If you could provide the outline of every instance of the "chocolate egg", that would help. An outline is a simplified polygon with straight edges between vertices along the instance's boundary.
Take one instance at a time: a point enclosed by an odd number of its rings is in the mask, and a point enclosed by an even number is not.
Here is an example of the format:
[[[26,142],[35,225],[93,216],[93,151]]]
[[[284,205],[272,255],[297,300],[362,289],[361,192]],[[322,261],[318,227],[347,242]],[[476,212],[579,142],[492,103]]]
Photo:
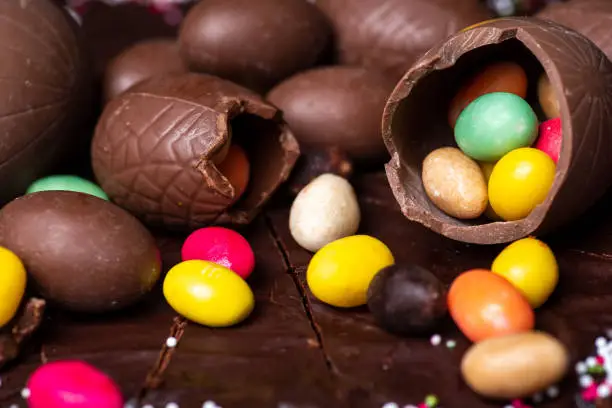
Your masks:
[[[339,62],[350,65],[355,64],[382,69],[395,80],[399,79],[417,58],[438,42],[459,30],[470,25],[490,18],[491,14],[479,0],[319,0],[315,3],[320,7],[332,22],[336,37],[336,51]]]
[[[612,107],[612,64],[601,51],[585,37],[567,27],[533,18],[503,18],[481,24],[451,37],[428,52],[405,74],[388,101],[383,117],[383,137],[392,157],[386,168],[388,179],[397,200],[406,217],[450,238],[467,242],[485,244],[510,242],[531,235],[539,235],[551,231],[576,217],[590,207],[612,183],[612,174],[609,170],[609,159],[612,155],[612,147],[608,135],[612,134],[612,121],[608,120]],[[518,62],[525,70],[532,89],[526,100],[534,107],[538,105],[537,86],[540,77],[545,71],[558,98],[563,136],[561,152],[553,184],[544,201],[523,219],[505,222],[493,222],[483,218],[471,221],[461,220],[446,215],[429,200],[424,190],[420,175],[421,162],[430,152],[440,147],[454,145],[453,130],[447,123],[446,117],[451,99],[465,81],[489,63],[502,60]]]
[[[111,61],[106,69],[103,87],[104,99],[107,101],[115,97],[134,85],[153,76],[170,73],[182,73],[188,71],[178,51],[178,46],[174,39],[154,39],[137,43],[125,50]]]
[[[573,0],[571,1],[551,4],[535,16],[539,18],[553,21],[573,29],[579,32],[587,37],[597,45],[609,58],[612,58],[612,37],[610,34],[610,25],[612,22],[612,3],[608,0]]]
[[[137,85],[108,103],[98,123],[92,145],[92,164],[98,182],[113,201],[152,225],[160,225],[176,229],[193,229],[216,223],[248,224],[276,189],[289,175],[299,154],[299,147],[291,132],[281,119],[278,109],[264,101],[260,96],[235,84],[210,75],[192,73],[151,78]],[[241,146],[246,153],[250,167],[250,180],[243,196],[234,204],[237,190],[215,164],[230,142],[230,132],[232,142]]]
[[[0,1],[0,18],[3,22],[0,26],[0,58],[3,62],[0,66],[0,92],[3,96],[0,108],[0,203],[6,202],[25,192],[28,185],[51,170],[64,156],[79,136],[77,129],[85,116],[83,108],[87,106],[83,98],[87,97],[86,70],[83,53],[77,33],[78,27],[70,15],[50,0],[32,0],[28,1]]]
[[[22,261],[34,285],[44,297],[67,309],[82,312],[103,312],[119,309],[134,303],[150,290],[158,280],[161,268],[159,255],[153,237],[135,217],[113,204],[88,194],[64,191],[44,191],[17,198],[0,210],[0,244],[14,252]]]
[[[280,83],[267,95],[267,99],[282,110],[285,119],[300,143],[306,148],[322,149],[332,147],[338,147],[356,160],[379,160],[388,157],[380,133],[380,120],[386,100],[393,88],[394,83],[376,71],[359,67],[339,66],[332,66],[302,72]]]
[[[180,31],[179,40],[181,53],[192,70],[214,74],[259,91],[268,89],[279,81],[314,64],[327,46],[331,32],[330,28],[325,18],[319,10],[304,0],[209,0],[201,2],[192,8],[186,17]]]

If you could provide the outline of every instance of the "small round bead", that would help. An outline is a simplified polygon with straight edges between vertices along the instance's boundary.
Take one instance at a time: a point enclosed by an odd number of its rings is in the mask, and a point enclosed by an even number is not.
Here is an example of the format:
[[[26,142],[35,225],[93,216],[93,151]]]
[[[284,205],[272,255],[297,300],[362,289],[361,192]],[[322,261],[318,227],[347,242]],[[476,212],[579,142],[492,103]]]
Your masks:
[[[153,405],[147,404],[142,407],[143,408],[155,408],[152,406]]]
[[[382,408],[399,408],[399,405],[397,403],[393,402],[388,402],[383,405]]]
[[[579,382],[581,387],[583,388],[587,388],[591,386],[593,383],[593,379],[591,376],[587,375],[581,375],[579,378]]]
[[[602,347],[606,346],[608,342],[607,341],[604,337],[598,337],[595,342],[595,345],[598,347]]]
[[[439,401],[438,400],[437,396],[433,395],[427,395],[425,399],[425,403],[428,407],[433,408],[437,407]]]
[[[437,334],[436,334],[431,337],[430,341],[432,345],[437,346],[441,343],[441,336]]]
[[[596,358],[591,356],[586,359],[586,363],[587,367],[593,367],[598,364]]]
[[[173,348],[177,346],[178,342],[178,340],[174,337],[168,337],[166,341],[166,346],[170,348]]]
[[[177,403],[171,402],[167,404],[166,404],[165,408],[179,408],[179,405]]]
[[[452,349],[456,347],[456,341],[452,340],[448,340],[446,343],[446,347],[450,349]]]
[[[209,400],[203,403],[202,408],[221,408],[214,402]]]
[[[597,387],[597,396],[600,398],[606,398],[610,396],[611,391],[609,386],[605,384],[602,384]]]
[[[587,372],[587,367],[585,363],[583,362],[578,362],[576,365],[575,370],[577,374],[583,374]]]
[[[27,399],[29,398],[31,393],[29,388],[23,388],[21,391],[21,396],[23,399]]]
[[[546,392],[549,398],[553,399],[557,397],[559,395],[559,391],[558,387],[554,386],[550,386],[547,390]]]

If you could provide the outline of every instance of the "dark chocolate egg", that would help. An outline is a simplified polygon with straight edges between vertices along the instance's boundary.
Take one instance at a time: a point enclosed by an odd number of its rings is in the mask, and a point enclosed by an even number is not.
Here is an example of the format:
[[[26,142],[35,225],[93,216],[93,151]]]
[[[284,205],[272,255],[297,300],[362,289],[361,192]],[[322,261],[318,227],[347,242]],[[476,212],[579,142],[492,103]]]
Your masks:
[[[305,147],[320,149],[331,147],[338,147],[356,160],[376,160],[387,158],[387,153],[380,132],[380,121],[386,100],[393,89],[395,83],[378,72],[360,67],[332,66],[302,72],[284,81],[271,90],[266,98],[283,111],[284,118],[301,144]]]
[[[440,280],[428,270],[416,265],[400,265],[396,264],[381,270],[373,279],[368,289],[367,304],[375,320],[384,328],[392,332],[404,334],[422,334],[434,329],[436,325],[447,312],[446,299],[446,289]]]
[[[287,179],[299,155],[299,146],[276,107],[266,102],[257,94],[231,82],[210,75],[190,73],[155,77],[138,84],[108,103],[98,123],[92,144],[92,162],[95,175],[100,185],[114,202],[150,224],[176,229],[191,229],[217,223],[248,224],[280,184]],[[242,147],[250,164],[250,177],[244,194],[236,201],[238,192],[230,181],[236,169],[220,166],[219,159],[230,142]]]
[[[438,42],[463,28],[491,17],[491,13],[481,1],[477,0],[319,0],[315,3],[324,11],[332,23],[336,37],[336,50],[339,61],[345,64],[357,64],[382,69],[395,80],[399,79],[417,58]]]
[[[0,48],[0,92],[2,96],[0,106],[0,203],[6,202],[25,192],[28,185],[48,172],[61,160],[80,135],[76,130],[85,116],[83,109],[88,104],[83,102],[87,92],[84,58],[77,34],[78,25],[69,14],[49,0],[38,0],[20,1],[0,1],[0,40],[2,44]]]
[[[267,90],[279,81],[314,64],[327,46],[331,33],[330,28],[325,18],[319,10],[304,0],[207,0],[201,2],[192,8],[186,17],[180,31],[179,41],[181,52],[191,69],[220,76],[259,91]]]
[[[31,194],[15,199],[0,210],[0,245],[9,249],[19,256],[36,288],[44,297],[66,309],[81,312],[104,312],[122,308],[135,302],[152,289],[159,277],[161,268],[159,255],[153,237],[136,218],[112,203],[87,194],[64,191],[47,191]]]
[[[187,72],[187,68],[179,54],[177,42],[173,39],[153,39],[137,43],[125,50],[111,61],[106,69],[103,86],[104,98],[107,101],[115,97],[139,82],[154,76],[170,73],[180,73]]]

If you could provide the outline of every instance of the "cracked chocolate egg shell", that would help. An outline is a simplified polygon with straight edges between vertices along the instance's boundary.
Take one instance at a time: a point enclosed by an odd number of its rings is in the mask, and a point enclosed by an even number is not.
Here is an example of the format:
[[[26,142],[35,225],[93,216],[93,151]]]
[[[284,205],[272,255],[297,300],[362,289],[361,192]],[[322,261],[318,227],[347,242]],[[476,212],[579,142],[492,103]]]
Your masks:
[[[437,43],[463,28],[491,17],[491,13],[479,0],[318,0],[315,4],[325,13],[333,25],[335,37],[335,52],[340,63],[350,65],[360,65],[383,70],[395,80],[399,79],[417,58]]]
[[[97,125],[92,145],[92,165],[99,184],[114,202],[136,215],[150,225],[182,230],[188,230],[212,224],[248,224],[281,183],[287,179],[299,155],[299,145],[282,119],[278,109],[265,101],[258,95],[238,85],[211,75],[190,73],[152,78],[133,87],[108,103]],[[244,195],[235,203],[236,191],[227,178],[217,167],[230,143],[235,143],[242,147],[250,163],[250,178]]]
[[[386,106],[383,116],[383,137],[392,158],[386,166],[387,176],[393,192],[405,216],[449,238],[470,243],[489,244],[510,242],[529,235],[547,233],[566,223],[585,211],[602,195],[612,182],[612,174],[609,170],[609,159],[612,154],[612,122],[608,120],[612,107],[612,64],[592,42],[582,35],[561,25],[532,18],[505,18],[483,23],[455,35],[432,49],[415,63],[397,85]],[[537,108],[537,82],[543,71],[548,76],[559,102],[563,134],[562,148],[553,184],[545,200],[524,219],[508,222],[492,222],[483,218],[469,221],[456,219],[443,213],[426,197],[421,178],[422,162],[426,155],[439,147],[455,145],[453,131],[445,119],[451,99],[465,81],[488,64],[500,60],[517,61],[525,70],[529,79],[528,103]]]
[[[0,187],[0,203],[4,203],[24,193],[29,184],[50,171],[64,157],[79,135],[77,130],[84,115],[82,105],[88,89],[85,60],[78,33],[78,27],[69,14],[49,0],[31,0],[27,1],[0,1],[0,37],[3,44],[0,48],[0,92],[3,100],[0,104]]]
[[[610,58],[612,58],[612,36],[610,33],[610,27],[612,24],[612,2],[608,0],[572,0],[567,2],[550,4],[535,16],[541,19],[549,20],[568,27],[577,31],[589,38],[593,42]]]
[[[153,237],[140,221],[124,210],[109,202],[87,194],[64,191],[44,191],[23,196],[12,201],[0,210],[0,245],[13,251],[22,261],[35,288],[47,299],[64,308],[72,311],[98,313],[120,309],[134,303],[151,290],[159,278],[161,268],[159,254]]]

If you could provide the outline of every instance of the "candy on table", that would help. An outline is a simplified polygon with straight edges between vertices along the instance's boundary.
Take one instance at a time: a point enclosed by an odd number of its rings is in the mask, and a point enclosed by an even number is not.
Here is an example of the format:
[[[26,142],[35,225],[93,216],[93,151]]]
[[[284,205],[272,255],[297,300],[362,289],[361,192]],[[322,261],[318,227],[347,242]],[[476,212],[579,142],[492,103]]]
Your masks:
[[[556,165],[558,162],[562,145],[562,124],[560,118],[553,118],[541,123],[539,127],[539,136],[534,147],[548,154]]]
[[[533,329],[535,319],[533,310],[525,298],[504,278],[487,270],[481,269],[473,269],[460,274],[452,283],[449,289],[447,298],[449,312],[458,327],[467,338],[475,342],[481,341],[489,338],[524,332]]]
[[[222,227],[208,227],[199,229],[190,234],[184,242],[181,251],[182,261],[195,260],[201,260],[213,262],[230,269],[244,279],[248,278],[251,274],[255,266],[255,258],[254,253],[250,244],[242,235],[235,231]]]
[[[500,159],[495,166],[491,175],[488,187],[489,201],[496,214],[506,221],[512,221],[525,218],[540,204],[545,200],[554,180],[556,168],[554,162],[546,153],[534,148],[521,148],[512,151]]]
[[[250,176],[250,164],[245,150],[237,144],[231,144],[223,160],[215,166],[224,175],[235,190],[233,202],[237,202],[247,189]]]
[[[449,123],[453,128],[460,114],[469,104],[482,95],[495,92],[506,92],[514,94],[524,99],[527,94],[527,77],[524,70],[519,64],[512,62],[501,62],[491,64],[467,81],[465,85],[459,90],[451,102],[448,115]]]
[[[581,390],[578,397],[578,402],[584,406],[596,406],[587,404],[594,404],[610,397],[612,389],[612,340],[603,336],[599,336],[595,341],[595,355],[590,356],[576,364],[575,371],[578,378],[578,382]]]
[[[486,210],[488,201],[486,180],[478,164],[458,149],[451,147],[444,147],[435,150],[428,154],[423,162],[422,171],[422,177],[423,185],[428,197],[439,209],[452,216],[461,219],[473,219],[478,217]]]
[[[321,248],[312,258],[307,269],[307,283],[314,296],[321,301],[333,306],[346,308],[365,305],[367,301],[367,290],[374,276],[382,269],[394,263],[394,258],[388,247],[378,239],[365,235],[356,235],[337,240]]]
[[[537,136],[538,124],[537,116],[529,104],[522,98],[512,93],[496,92],[480,96],[467,106],[458,117],[454,131],[456,143],[463,152],[475,160],[491,162],[498,160],[507,153],[518,148],[530,146],[535,140]]]
[[[90,407],[123,408],[123,398],[119,389],[112,379],[94,367],[82,361],[67,360],[51,362],[40,366],[30,377],[27,382],[27,386],[21,394],[28,399],[29,408],[83,408]]]
[[[182,262],[171,268],[165,278],[163,285],[163,293],[168,303],[175,311],[191,321],[210,327],[227,327],[238,324],[247,318],[253,310],[255,302],[254,295],[247,283],[239,276],[227,268],[212,262],[200,260],[191,260]]]
[[[540,77],[538,81],[538,97],[539,103],[543,111],[549,120],[550,119],[560,117],[560,107],[559,102],[549,78],[544,72]]]
[[[20,305],[25,292],[27,277],[26,271],[22,262],[13,252],[1,246],[0,249],[0,328],[12,320],[16,313]]]
[[[108,201],[110,199],[105,192],[96,184],[79,176],[73,175],[52,175],[37,180],[28,187],[26,194],[29,194],[42,191],[49,191],[53,190],[58,191],[68,191],[79,192],[92,195]]]
[[[291,207],[289,221],[289,229],[294,240],[302,247],[310,251],[315,252],[332,242],[356,233],[361,219],[360,209],[354,189],[346,179],[333,174],[323,174],[315,179],[302,189],[295,199]]]
[[[492,272],[502,276],[512,284],[517,290],[523,294],[533,308],[541,306],[551,295],[558,282],[558,265],[552,250],[544,243],[534,238],[529,237],[516,241],[505,248],[494,260],[491,268]]]

